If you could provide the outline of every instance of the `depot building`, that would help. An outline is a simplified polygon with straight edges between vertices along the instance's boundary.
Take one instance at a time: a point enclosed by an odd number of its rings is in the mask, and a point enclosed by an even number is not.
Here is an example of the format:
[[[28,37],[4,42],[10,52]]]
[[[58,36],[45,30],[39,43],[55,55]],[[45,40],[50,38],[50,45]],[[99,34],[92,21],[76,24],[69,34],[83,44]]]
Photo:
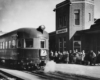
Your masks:
[[[51,52],[51,50],[54,51],[58,51],[62,52],[64,51],[75,50],[77,49],[78,51],[87,50],[85,51],[90,50],[91,50],[91,49],[95,51],[96,52],[100,50],[100,21],[99,19],[95,21],[94,20],[94,0],[66,0],[62,2],[58,4],[57,4],[53,11],[55,12],[56,20],[56,28],[54,32],[49,33],[49,48]]]

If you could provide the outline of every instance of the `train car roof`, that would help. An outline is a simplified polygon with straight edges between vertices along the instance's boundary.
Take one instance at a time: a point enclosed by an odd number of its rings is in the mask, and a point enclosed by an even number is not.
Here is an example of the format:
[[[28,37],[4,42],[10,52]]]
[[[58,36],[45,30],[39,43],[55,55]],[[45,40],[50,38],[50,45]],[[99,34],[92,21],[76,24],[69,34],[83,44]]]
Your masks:
[[[14,30],[6,33],[2,35],[0,35],[0,37],[9,36],[10,35],[17,34],[21,32],[26,33],[28,35],[36,37],[40,37],[43,36],[48,38],[49,37],[47,32],[46,31],[40,32],[42,31],[37,29],[39,28],[20,28],[15,30]]]

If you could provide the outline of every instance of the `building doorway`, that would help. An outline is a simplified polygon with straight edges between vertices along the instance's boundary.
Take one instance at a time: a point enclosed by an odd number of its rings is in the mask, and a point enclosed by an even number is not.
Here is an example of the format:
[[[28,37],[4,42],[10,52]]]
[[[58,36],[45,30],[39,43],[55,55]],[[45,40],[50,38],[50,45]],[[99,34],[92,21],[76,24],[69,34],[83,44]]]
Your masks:
[[[81,41],[73,41],[73,51],[76,51],[76,49],[79,53],[81,50]]]

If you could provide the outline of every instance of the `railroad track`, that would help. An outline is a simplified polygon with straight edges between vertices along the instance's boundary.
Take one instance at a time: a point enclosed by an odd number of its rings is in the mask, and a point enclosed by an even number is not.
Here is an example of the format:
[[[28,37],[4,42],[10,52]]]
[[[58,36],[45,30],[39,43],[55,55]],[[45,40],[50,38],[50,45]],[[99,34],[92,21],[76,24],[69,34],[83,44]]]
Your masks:
[[[100,80],[100,79],[92,77],[85,76],[81,75],[70,74],[59,72],[46,72],[48,73],[38,70],[36,71],[22,71],[28,73],[29,74],[37,76],[42,80]],[[22,79],[17,77],[9,74],[2,71],[0,71],[0,74],[8,79],[6,79],[7,80],[24,80]],[[7,78],[11,78],[9,79]],[[1,80],[1,79],[0,78],[0,80]]]
[[[32,71],[34,72],[28,72],[30,74],[37,76],[42,79],[45,80],[65,80],[63,79],[61,78],[63,77],[59,77],[48,74],[50,73],[38,72],[40,71],[36,72]],[[24,71],[26,72],[28,71]]]
[[[94,77],[83,76],[83,75],[67,74],[67,73],[61,73],[61,72],[48,72],[48,73],[46,73],[42,71],[33,71],[33,72],[28,72],[30,74],[38,76],[40,78],[44,80],[100,80],[100,79],[97,78],[94,78]],[[26,71],[27,72],[27,71]]]
[[[0,71],[0,80],[24,80],[18,77],[5,72],[1,70]]]

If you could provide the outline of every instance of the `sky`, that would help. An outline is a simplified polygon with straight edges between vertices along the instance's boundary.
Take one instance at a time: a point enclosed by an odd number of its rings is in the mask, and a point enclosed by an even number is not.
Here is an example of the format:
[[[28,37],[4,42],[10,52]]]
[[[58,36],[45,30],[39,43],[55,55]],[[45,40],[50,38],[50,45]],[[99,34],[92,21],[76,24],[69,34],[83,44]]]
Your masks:
[[[0,0],[0,30],[4,32],[8,32],[22,27],[31,27],[36,28],[41,25],[45,25],[46,29],[44,29],[48,32],[51,32],[55,30],[55,12],[52,10],[55,8],[56,4],[60,3],[61,2],[65,0]],[[100,18],[100,0],[93,0],[95,1],[94,5],[95,3],[95,18]]]

